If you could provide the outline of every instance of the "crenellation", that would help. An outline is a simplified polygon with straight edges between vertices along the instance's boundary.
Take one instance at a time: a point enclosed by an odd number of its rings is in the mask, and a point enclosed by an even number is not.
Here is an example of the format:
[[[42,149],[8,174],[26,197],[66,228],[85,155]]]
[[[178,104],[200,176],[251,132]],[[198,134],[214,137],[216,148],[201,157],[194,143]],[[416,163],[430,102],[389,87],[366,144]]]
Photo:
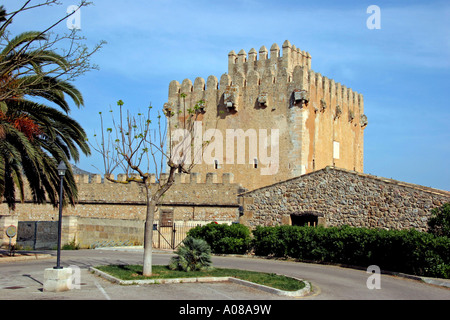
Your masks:
[[[205,84],[205,80],[203,78],[199,77],[197,77],[194,82],[193,91],[196,92],[200,92],[205,91],[206,87]]]
[[[217,183],[217,173],[211,173],[211,172],[206,174],[206,184],[210,184]]]
[[[278,44],[274,43],[271,47],[270,50],[270,58],[272,61],[272,63],[277,63],[280,56],[280,49],[278,45]]]
[[[180,93],[180,87],[181,89],[180,83],[176,80],[172,80],[169,85],[169,96],[172,96],[176,95]]]
[[[336,97],[336,84],[334,80],[335,79],[328,79],[330,92],[330,96],[332,99]]]
[[[113,183],[114,179],[115,179],[114,174],[108,174],[110,175],[105,175],[104,179],[103,180],[104,183],[106,184]]]
[[[188,92],[192,92],[193,90],[193,85],[191,80],[189,79],[184,79],[181,85],[181,93],[187,94]]]
[[[221,76],[220,80],[219,87],[220,90],[224,91],[227,86],[231,85],[232,80],[231,79],[230,75],[226,73],[225,73]]]
[[[232,50],[228,55],[228,74],[233,74],[234,67],[236,63],[237,57],[237,56],[234,50]]]
[[[294,64],[294,52],[292,51],[292,47],[291,43],[287,40],[286,39],[282,46],[282,58],[283,56],[282,62],[282,66],[287,69],[289,69],[290,66]]]
[[[74,179],[75,183],[79,184],[82,183],[89,183],[89,175],[85,174],[81,175],[74,175]]]
[[[257,51],[253,48],[249,51],[248,56],[248,62],[250,63],[254,62],[253,63],[257,60]]]
[[[222,183],[225,184],[233,184],[234,182],[234,175],[231,173],[224,173],[222,176]]]
[[[263,45],[263,47],[262,45],[259,51],[259,60],[267,60],[268,58],[268,52],[267,48]]]
[[[243,63],[247,62],[247,59],[246,58],[247,54],[245,50],[243,49],[241,49],[238,54],[237,57],[237,63],[235,64],[245,64]]]
[[[305,56],[304,57],[304,62],[305,66],[309,69],[311,69],[311,56],[309,52],[306,52]]]
[[[222,181],[221,183],[228,184],[234,183],[234,174],[226,172],[219,175],[215,172],[207,172],[204,180],[201,179],[202,175],[196,171],[189,174],[183,173],[174,173],[174,184],[199,184],[218,183]],[[74,175],[74,180],[78,185],[91,184],[114,184],[114,181],[120,182],[116,185],[128,184],[125,182],[138,182],[143,180],[138,174],[132,174],[128,175],[122,173],[117,175],[117,179],[114,179],[114,174],[109,176],[113,181],[109,181],[108,179],[102,179],[102,175],[96,174],[91,175],[92,179],[89,179],[90,175],[80,175],[78,174]],[[167,182],[169,175],[168,173],[162,173],[160,179],[162,183]],[[157,184],[155,174],[149,174],[150,184]]]
[[[219,88],[219,83],[217,77],[213,75],[211,75],[207,78],[206,91],[211,91],[220,89]]]
[[[336,104],[341,106],[341,109],[345,108],[344,107],[342,99],[342,87],[341,83],[337,82],[336,84],[335,82],[335,90],[336,100]]]

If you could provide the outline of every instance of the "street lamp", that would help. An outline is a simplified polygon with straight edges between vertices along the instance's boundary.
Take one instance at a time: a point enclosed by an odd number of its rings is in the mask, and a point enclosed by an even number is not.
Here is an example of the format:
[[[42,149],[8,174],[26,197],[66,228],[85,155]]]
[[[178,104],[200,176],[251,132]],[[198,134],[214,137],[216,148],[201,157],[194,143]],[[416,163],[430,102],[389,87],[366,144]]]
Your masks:
[[[57,263],[56,267],[53,268],[55,269],[63,269],[60,265],[61,237],[62,221],[62,217],[63,189],[63,182],[64,178],[67,168],[64,162],[62,160],[58,165],[57,169],[58,175],[60,178],[60,185],[59,206],[59,212],[58,231],[58,235],[57,256]]]

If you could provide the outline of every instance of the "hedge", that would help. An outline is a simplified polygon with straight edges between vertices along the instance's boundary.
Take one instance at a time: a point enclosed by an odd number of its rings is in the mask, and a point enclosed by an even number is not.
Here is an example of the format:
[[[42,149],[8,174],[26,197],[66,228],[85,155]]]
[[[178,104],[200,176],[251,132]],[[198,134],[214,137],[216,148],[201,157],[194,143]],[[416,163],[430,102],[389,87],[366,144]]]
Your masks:
[[[206,240],[210,245],[213,253],[243,254],[252,250],[259,256],[288,257],[304,261],[344,264],[365,267],[372,265],[377,265],[383,270],[426,276],[450,279],[450,238],[437,236],[413,230],[387,230],[358,228],[346,226],[338,227],[307,227],[293,226],[257,227],[251,232],[247,227],[238,224],[228,225],[211,223],[202,227],[197,227],[189,231],[188,235]]]
[[[211,223],[204,226],[198,226],[190,230],[187,235],[196,238],[204,239],[211,247],[211,251],[214,253],[227,254],[244,254],[250,249],[251,239],[250,231],[246,226],[239,224],[234,224],[230,225],[224,224]]]
[[[450,237],[437,237],[431,234],[412,230],[387,230],[356,228],[347,226],[326,228],[319,227],[279,226],[277,227],[257,227],[253,232],[253,247],[256,255],[282,257],[289,257],[301,260],[334,263],[361,266],[378,265],[381,269],[386,270],[433,277],[450,278]]]

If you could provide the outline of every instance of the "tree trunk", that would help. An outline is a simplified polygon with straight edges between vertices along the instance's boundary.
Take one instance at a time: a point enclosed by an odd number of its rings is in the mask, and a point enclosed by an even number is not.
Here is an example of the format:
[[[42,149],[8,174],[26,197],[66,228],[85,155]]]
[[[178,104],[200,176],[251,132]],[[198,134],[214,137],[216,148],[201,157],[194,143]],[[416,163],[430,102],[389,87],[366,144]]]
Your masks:
[[[147,211],[146,216],[144,236],[144,250],[143,273],[144,276],[152,276],[152,258],[153,236],[153,232],[154,214],[156,206],[156,201],[152,199],[148,199],[150,197],[147,197]]]

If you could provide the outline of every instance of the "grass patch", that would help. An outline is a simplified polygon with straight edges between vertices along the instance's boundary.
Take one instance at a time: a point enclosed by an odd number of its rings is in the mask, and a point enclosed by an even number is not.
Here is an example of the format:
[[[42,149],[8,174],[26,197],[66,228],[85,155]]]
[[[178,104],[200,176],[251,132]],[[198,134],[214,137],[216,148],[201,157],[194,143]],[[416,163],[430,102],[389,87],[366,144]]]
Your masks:
[[[272,273],[265,273],[235,269],[219,268],[212,268],[208,270],[188,272],[175,270],[171,270],[166,266],[156,265],[152,267],[153,276],[149,277],[144,277],[143,274],[142,265],[109,265],[96,267],[95,268],[122,280],[134,280],[157,279],[183,278],[196,277],[233,277],[286,291],[296,291],[304,288],[305,286],[304,282],[285,276]]]

